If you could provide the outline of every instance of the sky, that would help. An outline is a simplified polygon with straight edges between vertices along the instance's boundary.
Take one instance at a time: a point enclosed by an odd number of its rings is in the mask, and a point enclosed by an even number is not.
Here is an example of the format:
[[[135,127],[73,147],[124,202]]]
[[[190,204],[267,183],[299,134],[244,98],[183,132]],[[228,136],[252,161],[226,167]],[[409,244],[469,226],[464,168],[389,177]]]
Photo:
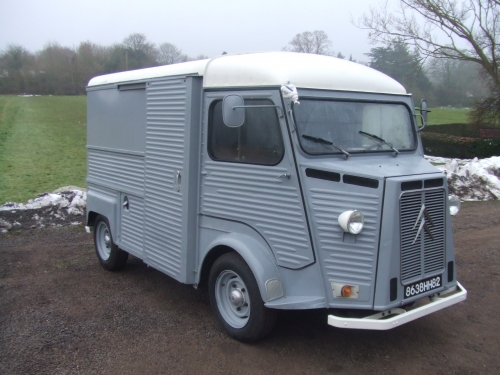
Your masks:
[[[368,31],[357,28],[350,20],[357,20],[372,7],[378,8],[381,0],[147,0],[0,0],[0,52],[10,44],[20,45],[32,52],[40,51],[47,43],[58,43],[65,47],[77,47],[83,40],[106,46],[121,42],[132,33],[145,34],[149,42],[156,44],[167,42],[174,44],[186,54],[193,57],[202,54],[212,57],[225,52],[231,53],[281,50],[297,34],[305,31],[324,30],[332,42],[335,53],[340,52],[347,57],[351,55],[358,61],[367,61],[365,54],[374,46],[369,44]]]

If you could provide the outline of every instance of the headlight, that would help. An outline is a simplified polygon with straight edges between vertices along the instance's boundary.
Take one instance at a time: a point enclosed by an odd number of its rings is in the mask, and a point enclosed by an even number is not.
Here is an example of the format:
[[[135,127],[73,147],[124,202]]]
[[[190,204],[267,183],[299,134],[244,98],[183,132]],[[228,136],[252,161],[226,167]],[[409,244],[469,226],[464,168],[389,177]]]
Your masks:
[[[448,196],[449,202],[449,206],[450,214],[452,215],[456,215],[459,211],[461,206],[460,199],[455,195],[450,195]]]
[[[348,233],[356,234],[360,233],[363,228],[364,224],[364,215],[360,211],[354,210],[344,211],[339,217],[338,220],[339,224],[345,232],[350,232]]]

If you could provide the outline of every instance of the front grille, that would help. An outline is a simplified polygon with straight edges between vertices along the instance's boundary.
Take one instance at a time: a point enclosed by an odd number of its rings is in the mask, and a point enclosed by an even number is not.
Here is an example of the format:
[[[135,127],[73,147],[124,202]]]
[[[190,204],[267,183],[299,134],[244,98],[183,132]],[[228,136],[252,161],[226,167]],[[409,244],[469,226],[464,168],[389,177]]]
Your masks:
[[[413,191],[401,194],[400,205],[401,254],[401,279],[404,284],[444,272],[445,258],[445,189],[428,190]]]

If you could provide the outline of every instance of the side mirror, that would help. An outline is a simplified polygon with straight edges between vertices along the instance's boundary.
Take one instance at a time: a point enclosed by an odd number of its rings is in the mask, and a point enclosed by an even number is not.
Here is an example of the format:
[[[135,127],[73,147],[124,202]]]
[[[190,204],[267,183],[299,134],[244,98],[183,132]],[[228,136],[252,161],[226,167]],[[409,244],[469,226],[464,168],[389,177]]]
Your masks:
[[[420,111],[420,115],[416,115],[421,117],[422,126],[419,129],[418,127],[418,131],[420,131],[424,129],[427,125],[428,121],[428,113],[430,112],[432,112],[428,110],[427,103],[425,99],[422,99],[421,102],[421,106],[418,110]]]
[[[428,119],[427,112],[428,114],[427,107],[427,103],[425,99],[422,99],[421,102],[421,108],[422,124],[424,128],[427,124]]]
[[[227,95],[223,100],[222,106],[222,110],[223,120],[224,124],[229,127],[239,127],[244,124],[245,119],[245,115],[244,100],[241,96],[237,95]]]

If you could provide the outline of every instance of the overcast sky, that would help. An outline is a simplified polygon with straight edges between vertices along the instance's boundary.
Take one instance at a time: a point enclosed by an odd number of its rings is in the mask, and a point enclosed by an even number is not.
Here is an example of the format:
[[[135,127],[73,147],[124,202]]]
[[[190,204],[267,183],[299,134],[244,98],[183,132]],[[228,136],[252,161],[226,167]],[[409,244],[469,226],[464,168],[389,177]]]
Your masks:
[[[122,42],[130,33],[143,33],[151,43],[171,42],[191,57],[202,54],[212,57],[223,53],[281,50],[298,33],[305,31],[324,30],[333,43],[334,52],[342,52],[347,58],[351,54],[357,61],[367,61],[365,54],[373,47],[368,42],[367,31],[358,29],[351,23],[351,19],[357,19],[369,11],[370,6],[377,7],[381,0],[187,0],[0,0],[0,51],[10,44],[18,44],[33,52],[40,51],[48,42],[56,42],[65,47],[77,47],[83,40],[106,46]]]

